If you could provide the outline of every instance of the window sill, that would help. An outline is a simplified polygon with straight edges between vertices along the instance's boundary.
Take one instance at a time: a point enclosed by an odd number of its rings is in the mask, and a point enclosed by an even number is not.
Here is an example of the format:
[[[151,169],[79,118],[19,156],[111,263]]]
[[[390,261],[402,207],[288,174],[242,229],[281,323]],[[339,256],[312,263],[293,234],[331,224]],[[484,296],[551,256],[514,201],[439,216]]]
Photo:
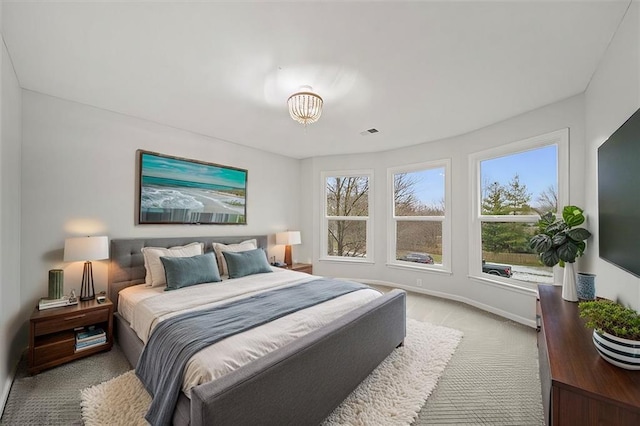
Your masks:
[[[446,275],[452,275],[452,272],[441,267],[435,267],[407,265],[394,263],[387,263],[386,266],[393,269],[405,270],[434,273]]]
[[[335,257],[337,258],[330,257],[332,258],[321,258],[317,261],[321,262],[336,263],[359,264],[370,264],[372,265],[376,263],[373,260],[358,258],[353,258],[347,257],[343,258]]]
[[[505,289],[511,291],[527,294],[537,295],[537,283],[528,283],[520,281],[510,282],[473,275],[468,275],[468,278],[477,282],[481,284],[489,285],[495,287]]]

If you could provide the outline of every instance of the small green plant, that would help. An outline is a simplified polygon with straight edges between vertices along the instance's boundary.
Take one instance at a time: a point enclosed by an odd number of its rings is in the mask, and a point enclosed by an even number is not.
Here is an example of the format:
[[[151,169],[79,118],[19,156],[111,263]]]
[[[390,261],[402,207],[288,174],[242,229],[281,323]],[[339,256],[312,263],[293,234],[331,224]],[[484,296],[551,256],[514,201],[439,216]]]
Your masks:
[[[562,214],[562,219],[556,219],[554,212],[548,212],[541,216],[540,220],[538,221],[539,233],[531,238],[529,242],[529,247],[537,253],[541,262],[545,265],[552,267],[559,263],[563,267],[565,262],[572,263],[583,254],[586,247],[585,240],[592,236],[590,232],[584,228],[574,228],[582,224],[585,220],[582,209],[575,206],[564,206]]]
[[[598,300],[594,301],[579,302],[579,315],[587,320],[585,325],[598,331],[608,333],[614,336],[626,339],[640,341],[640,314],[634,310],[609,300]]]

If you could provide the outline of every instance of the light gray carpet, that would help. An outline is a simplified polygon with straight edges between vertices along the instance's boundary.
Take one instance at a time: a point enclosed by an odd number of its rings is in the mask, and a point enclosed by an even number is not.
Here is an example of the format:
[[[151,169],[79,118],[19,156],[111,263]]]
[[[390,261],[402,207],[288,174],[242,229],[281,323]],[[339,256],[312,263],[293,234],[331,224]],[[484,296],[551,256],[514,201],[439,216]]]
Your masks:
[[[464,331],[464,336],[433,392],[413,425],[543,425],[535,330],[463,304],[433,297],[409,293],[407,300],[408,317]],[[0,425],[81,425],[80,390],[108,380],[131,369],[120,351],[115,345],[113,350],[49,370],[33,377],[26,375],[26,364],[22,363],[13,386]]]
[[[451,312],[438,324],[456,328],[464,332],[464,337],[445,370],[434,392],[423,407],[414,425],[544,425],[535,330],[480,310],[455,302],[436,300],[437,305],[451,305]]]
[[[43,372],[34,376],[28,375],[25,356],[21,361],[0,422],[1,425],[82,425],[80,405],[80,391],[86,387],[96,385],[119,375],[127,371],[131,368],[118,346],[114,345],[111,351],[98,354],[69,363]]]

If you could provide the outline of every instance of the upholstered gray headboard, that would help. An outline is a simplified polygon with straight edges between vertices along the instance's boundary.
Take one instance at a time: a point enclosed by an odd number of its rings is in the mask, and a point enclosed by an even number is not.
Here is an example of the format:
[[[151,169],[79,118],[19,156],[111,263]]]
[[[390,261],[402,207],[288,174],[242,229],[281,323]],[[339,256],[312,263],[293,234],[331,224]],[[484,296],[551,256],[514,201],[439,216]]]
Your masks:
[[[194,242],[204,242],[205,252],[213,251],[212,243],[234,244],[251,239],[257,239],[258,247],[266,249],[268,240],[266,235],[259,236],[217,237],[210,236],[196,237],[141,238],[127,239],[111,239],[110,262],[108,278],[108,295],[117,310],[118,296],[119,291],[129,286],[144,283],[145,277],[144,261],[141,249],[146,246],[155,247],[167,247],[179,246]]]

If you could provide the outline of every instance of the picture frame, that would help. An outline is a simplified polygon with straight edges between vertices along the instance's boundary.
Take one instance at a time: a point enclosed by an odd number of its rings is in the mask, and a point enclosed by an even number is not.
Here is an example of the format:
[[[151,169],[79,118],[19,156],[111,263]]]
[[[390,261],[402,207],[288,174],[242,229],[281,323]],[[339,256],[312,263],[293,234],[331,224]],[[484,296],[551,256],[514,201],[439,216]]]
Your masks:
[[[137,224],[183,224],[246,225],[246,210],[247,170],[203,161],[172,156],[144,150],[137,150],[138,165],[137,182]]]

